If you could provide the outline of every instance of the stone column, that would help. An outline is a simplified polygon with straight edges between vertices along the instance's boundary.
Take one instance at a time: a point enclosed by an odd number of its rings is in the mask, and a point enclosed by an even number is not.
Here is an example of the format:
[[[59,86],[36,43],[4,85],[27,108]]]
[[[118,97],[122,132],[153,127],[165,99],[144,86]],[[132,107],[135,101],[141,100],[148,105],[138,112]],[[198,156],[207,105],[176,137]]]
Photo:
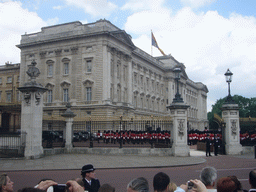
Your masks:
[[[35,79],[39,76],[40,73],[38,68],[35,67],[36,63],[35,61],[32,61],[31,66],[30,64],[27,73],[31,78],[31,81],[24,84],[24,86],[18,88],[22,93],[22,97],[21,120],[21,131],[26,133],[26,138],[25,155],[24,153],[25,158],[30,159],[38,158],[42,157],[44,153],[42,145],[42,130],[43,108],[43,94],[47,89],[40,84],[36,83]]]
[[[133,96],[133,91],[132,87],[133,81],[132,66],[132,60],[131,56],[128,60],[128,74],[127,76],[128,80],[127,78],[128,84],[128,88],[127,92],[128,96],[127,102],[129,105],[129,107],[132,107],[133,106],[132,102]]]
[[[103,47],[103,85],[102,100],[103,100],[105,104],[110,104],[110,98],[111,92],[110,94],[111,80],[111,55],[110,50],[111,52],[111,47],[110,47],[106,45],[104,46]]]
[[[239,109],[238,104],[233,104],[235,103],[229,104],[227,103],[223,105],[221,109],[222,111],[222,117],[226,125],[224,132],[224,138],[226,154],[229,155],[237,155],[242,153],[242,146],[240,143],[240,132],[239,113]]]
[[[72,123],[73,125],[73,118],[77,115],[73,113],[70,108],[71,108],[71,106],[69,102],[68,102],[67,106],[66,104],[67,109],[64,114],[60,115],[66,118],[66,127],[64,131],[63,130],[63,135],[65,139],[65,149],[66,149],[68,153],[72,152],[73,146],[72,142],[73,134]]]
[[[190,106],[183,103],[172,103],[169,107],[168,105],[168,109],[170,109],[171,116],[173,120],[173,128],[171,132],[171,137],[173,142],[172,147],[172,152],[174,156],[190,156],[190,150],[188,145],[187,144],[187,108]]]

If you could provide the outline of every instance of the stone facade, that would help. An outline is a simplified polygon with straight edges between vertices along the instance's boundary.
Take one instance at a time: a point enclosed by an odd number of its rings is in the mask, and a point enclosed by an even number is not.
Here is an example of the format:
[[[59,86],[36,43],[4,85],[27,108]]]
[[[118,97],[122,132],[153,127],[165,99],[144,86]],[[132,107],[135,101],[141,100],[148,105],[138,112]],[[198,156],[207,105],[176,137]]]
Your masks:
[[[0,132],[15,132],[19,130],[20,130],[20,111],[21,109],[20,94],[17,88],[19,87],[20,75],[20,64],[12,64],[8,62],[4,64],[6,65],[1,66],[0,69],[0,123]]]
[[[134,45],[130,36],[125,31],[118,28],[106,20],[100,20],[94,23],[84,24],[80,22],[74,22],[52,26],[44,27],[38,33],[22,35],[19,47],[21,51],[20,80],[22,84],[28,81],[28,76],[26,75],[27,67],[35,59],[41,74],[36,80],[48,89],[44,98],[44,117],[45,123],[43,129],[48,129],[47,120],[63,118],[59,115],[64,113],[67,100],[71,103],[73,112],[77,115],[74,119],[75,122],[81,120],[86,116],[152,116],[170,116],[169,112],[166,107],[170,105],[175,95],[175,83],[173,69],[179,66],[182,70],[182,74],[180,82],[180,86],[181,94],[186,104],[190,105],[188,112],[188,125],[189,129],[197,129],[202,130],[208,125],[207,118],[207,95],[208,89],[204,84],[194,82],[187,77],[184,64],[179,62],[171,55],[159,57],[153,57],[148,54]]]

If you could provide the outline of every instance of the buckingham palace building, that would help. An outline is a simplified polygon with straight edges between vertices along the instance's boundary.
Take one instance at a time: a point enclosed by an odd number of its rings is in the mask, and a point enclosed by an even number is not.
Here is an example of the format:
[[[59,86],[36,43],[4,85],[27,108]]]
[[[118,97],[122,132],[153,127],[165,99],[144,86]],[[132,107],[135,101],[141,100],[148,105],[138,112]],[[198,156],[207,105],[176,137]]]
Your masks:
[[[207,112],[207,95],[208,91],[207,86],[200,82],[195,82],[187,77],[185,64],[179,62],[171,55],[156,57],[150,55],[133,44],[132,37],[123,30],[120,29],[107,20],[99,20],[94,23],[84,24],[78,21],[51,26],[43,27],[40,32],[22,35],[20,43],[17,47],[21,49],[20,72],[20,87],[30,80],[26,72],[31,62],[35,60],[40,71],[40,76],[35,80],[49,90],[44,95],[44,100],[43,129],[49,129],[53,125],[49,123],[59,119],[65,110],[67,102],[70,102],[72,111],[76,114],[74,121],[80,121],[89,116],[95,116],[111,118],[115,116],[119,117],[124,116],[136,118],[149,116],[154,117],[169,117],[171,112],[166,109],[171,104],[176,93],[176,82],[174,78],[174,68],[180,67],[182,72],[179,87],[181,96],[186,104],[190,106],[188,109],[188,129],[194,129],[203,130],[208,127]]]

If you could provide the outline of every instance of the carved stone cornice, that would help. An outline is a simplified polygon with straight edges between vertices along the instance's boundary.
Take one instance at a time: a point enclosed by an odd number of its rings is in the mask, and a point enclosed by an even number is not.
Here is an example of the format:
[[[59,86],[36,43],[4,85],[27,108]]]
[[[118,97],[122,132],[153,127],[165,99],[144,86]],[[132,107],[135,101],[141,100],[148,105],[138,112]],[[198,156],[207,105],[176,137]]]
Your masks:
[[[72,53],[73,54],[77,54],[78,50],[78,47],[71,47],[70,49]]]
[[[56,55],[59,56],[61,54],[62,50],[63,49],[57,49],[55,50],[54,50]]]
[[[45,58],[47,52],[45,51],[40,52],[39,54],[41,58]]]
[[[117,48],[110,45],[107,45],[107,51],[111,53],[111,54],[116,56],[120,59],[123,59],[125,61],[131,61],[132,58],[131,55],[127,54],[126,53],[122,51]]]
[[[132,58],[130,55],[126,55],[123,57],[124,61],[129,62],[133,59]]]

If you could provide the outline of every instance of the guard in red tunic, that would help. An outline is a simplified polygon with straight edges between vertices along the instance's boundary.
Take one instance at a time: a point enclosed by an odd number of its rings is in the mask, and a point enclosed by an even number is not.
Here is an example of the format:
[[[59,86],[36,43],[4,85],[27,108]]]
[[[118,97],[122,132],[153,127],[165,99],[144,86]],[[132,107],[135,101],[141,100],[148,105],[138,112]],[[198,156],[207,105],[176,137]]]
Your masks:
[[[111,141],[112,144],[114,141],[114,133],[111,129],[110,133],[110,137]]]
[[[118,143],[119,135],[118,131],[117,129],[114,135],[114,144]]]
[[[144,142],[144,143],[148,142],[149,138],[148,140],[148,133],[149,132],[145,131],[143,132]]]
[[[131,130],[127,132],[126,139],[127,143],[129,144],[131,140]]]
[[[126,140],[127,133],[128,132],[124,131],[123,130],[122,135],[123,144],[125,144]]]
[[[157,134],[155,130],[153,133],[153,143],[156,143],[157,139]]]
[[[97,137],[98,144],[100,142],[101,136],[100,130],[98,130]]]
[[[144,142],[144,132],[142,130],[140,133],[140,141],[142,145]]]
[[[103,133],[103,141],[105,144],[106,140],[106,129]]]
[[[139,131],[136,131],[135,135],[136,137],[136,142],[138,145],[140,141],[140,137],[139,133],[140,135]]]
[[[108,130],[105,135],[106,140],[106,144],[108,144],[110,140],[110,132]]]
[[[136,140],[135,131],[132,131],[131,134],[131,141],[134,145]]]

